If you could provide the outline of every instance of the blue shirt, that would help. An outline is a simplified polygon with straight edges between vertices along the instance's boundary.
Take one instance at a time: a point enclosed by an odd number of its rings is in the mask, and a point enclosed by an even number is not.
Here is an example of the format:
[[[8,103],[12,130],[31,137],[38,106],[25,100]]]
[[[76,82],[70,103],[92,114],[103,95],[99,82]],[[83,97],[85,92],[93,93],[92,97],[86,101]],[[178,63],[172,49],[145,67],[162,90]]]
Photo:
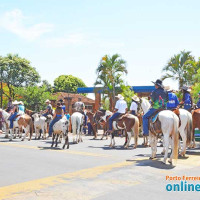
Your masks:
[[[65,114],[66,109],[65,105],[62,105],[62,108]]]
[[[168,95],[168,100],[167,107],[168,109],[173,108],[177,108],[178,104],[179,106],[179,101],[176,95],[177,94],[175,94],[171,92],[169,92]]]
[[[65,114],[65,115],[68,121],[70,119],[70,115],[69,114]]]
[[[197,103],[197,107],[200,108],[200,97],[199,100]]]
[[[19,111],[25,112],[25,108],[24,105],[18,105]]]
[[[184,105],[187,104],[191,105],[192,103],[191,97],[190,93],[185,93],[184,100]]]

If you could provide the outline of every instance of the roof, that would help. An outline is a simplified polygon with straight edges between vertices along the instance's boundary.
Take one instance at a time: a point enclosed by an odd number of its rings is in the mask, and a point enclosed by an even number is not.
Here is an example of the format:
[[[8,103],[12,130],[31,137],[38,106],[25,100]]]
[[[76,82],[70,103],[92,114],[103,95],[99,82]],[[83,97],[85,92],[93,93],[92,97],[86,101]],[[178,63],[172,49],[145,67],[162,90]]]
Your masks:
[[[72,104],[73,104],[78,101],[78,98],[81,98],[81,100],[84,104],[88,105],[89,104],[95,104],[95,100],[89,98],[79,94],[68,93],[62,92],[57,92],[59,93],[54,93],[53,96],[54,98],[51,100],[58,100],[63,99],[64,101],[64,99],[69,97],[72,98]]]
[[[131,86],[131,87],[135,93],[151,93],[155,88],[155,86]],[[77,88],[77,92],[80,93],[93,93],[97,92],[98,93],[102,93],[103,89],[102,91],[102,88],[98,87],[80,87],[82,88]]]

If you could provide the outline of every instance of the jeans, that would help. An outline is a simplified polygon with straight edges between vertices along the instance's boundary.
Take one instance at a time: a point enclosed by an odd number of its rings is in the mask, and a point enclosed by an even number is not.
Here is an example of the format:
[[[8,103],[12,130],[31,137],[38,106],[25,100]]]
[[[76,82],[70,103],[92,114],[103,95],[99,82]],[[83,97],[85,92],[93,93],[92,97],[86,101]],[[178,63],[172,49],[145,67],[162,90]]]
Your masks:
[[[14,128],[13,127],[13,122],[16,117],[18,114],[16,111],[14,114],[13,114],[9,117],[10,123],[10,129]]]
[[[147,112],[143,117],[143,135],[148,136],[149,134],[149,119],[157,110],[158,109],[150,108]]]
[[[53,131],[53,127],[55,123],[59,121],[59,120],[63,118],[61,117],[55,117],[51,122],[49,126],[49,136],[52,136]]]
[[[112,126],[113,120],[117,118],[121,113],[114,113],[109,119],[109,130],[112,130]]]
[[[42,116],[46,117],[48,114],[49,113],[44,113]]]
[[[92,127],[91,123],[87,123],[88,129],[88,134],[91,135],[92,133]]]

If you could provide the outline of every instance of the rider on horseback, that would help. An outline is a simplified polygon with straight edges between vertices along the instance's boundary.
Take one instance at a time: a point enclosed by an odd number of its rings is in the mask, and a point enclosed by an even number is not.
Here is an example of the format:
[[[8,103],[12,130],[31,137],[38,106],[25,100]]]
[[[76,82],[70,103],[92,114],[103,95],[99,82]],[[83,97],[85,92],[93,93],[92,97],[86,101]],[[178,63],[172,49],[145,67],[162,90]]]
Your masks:
[[[179,104],[179,102],[178,98],[174,92],[173,94],[173,90],[169,87],[167,91],[168,93],[168,98],[167,109],[169,110],[173,110],[177,108]]]
[[[164,88],[160,79],[157,79],[156,82],[152,82],[156,85],[155,86],[156,89],[152,92],[151,97],[152,106],[143,117],[143,132],[144,136],[148,136],[149,132],[149,118],[160,109],[162,108],[166,108],[166,106],[168,99],[168,94],[166,90],[164,90]]]
[[[50,100],[47,99],[45,102],[47,106],[46,110],[43,112],[43,116],[45,116],[45,117],[50,114],[51,116],[52,114],[52,109],[53,111],[52,106]]]
[[[87,117],[84,111],[85,107],[84,103],[81,101],[81,98],[78,98],[78,101],[74,104],[74,108],[76,112],[79,112],[84,115],[84,126],[88,125],[87,124]]]
[[[112,133],[112,129],[113,129],[112,125],[114,120],[115,119],[121,115],[121,114],[125,114],[127,111],[127,105],[126,101],[125,101],[123,96],[120,94],[118,94],[117,99],[118,97],[118,101],[117,101],[115,106],[114,113],[109,119],[109,131],[107,132]]]
[[[198,108],[200,108],[200,92],[198,93],[199,99],[196,106]]]
[[[190,112],[192,108],[192,103],[193,105],[192,98],[190,92],[191,91],[187,86],[183,86],[182,88],[183,96],[182,102],[179,104],[184,104],[184,109],[188,110]]]
[[[60,103],[57,103],[57,107],[53,116],[53,120],[51,122],[49,126],[49,137],[51,137],[53,132],[53,128],[54,124],[60,120],[64,116],[64,112],[62,108]]]
[[[14,107],[13,108],[11,112],[11,114],[9,118],[10,122],[10,129],[13,129],[13,123],[15,119],[17,116],[18,114],[19,116],[18,110],[18,106],[16,106],[20,104],[19,103],[18,101],[14,101],[13,104]]]
[[[132,114],[136,116],[137,115],[138,105],[140,100],[135,94],[132,98],[132,102],[130,108],[131,114]]]

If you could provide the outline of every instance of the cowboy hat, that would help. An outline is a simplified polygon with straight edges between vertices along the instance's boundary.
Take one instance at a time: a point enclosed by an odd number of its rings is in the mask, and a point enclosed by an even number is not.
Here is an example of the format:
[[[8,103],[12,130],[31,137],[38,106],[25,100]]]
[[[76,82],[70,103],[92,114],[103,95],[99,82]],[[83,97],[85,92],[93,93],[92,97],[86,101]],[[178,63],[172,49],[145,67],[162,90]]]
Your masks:
[[[172,87],[170,86],[165,86],[164,89],[169,92],[169,91],[173,91]]]
[[[22,101],[19,101],[19,104],[25,105],[24,104]]]
[[[162,83],[162,80],[158,79],[157,78],[156,82],[153,82],[152,80],[152,83],[155,83],[153,84],[161,87],[164,87]]]
[[[14,105],[18,105],[20,102],[19,103],[16,99],[12,104]]]
[[[47,99],[45,102],[46,103],[50,103],[50,100]]]
[[[136,101],[137,102],[141,101],[140,100],[135,94],[132,98],[132,100]]]
[[[182,89],[183,90],[190,92],[191,90],[189,87],[185,86],[183,86]]]
[[[119,93],[116,97],[119,99],[123,100],[125,98],[120,94]]]

